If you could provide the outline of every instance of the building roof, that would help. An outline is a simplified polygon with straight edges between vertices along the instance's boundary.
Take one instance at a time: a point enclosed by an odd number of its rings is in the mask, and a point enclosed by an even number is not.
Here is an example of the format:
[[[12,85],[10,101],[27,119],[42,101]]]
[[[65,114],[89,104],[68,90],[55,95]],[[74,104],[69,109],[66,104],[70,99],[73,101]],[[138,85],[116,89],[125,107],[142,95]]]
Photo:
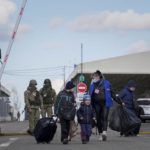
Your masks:
[[[96,70],[100,70],[102,73],[107,74],[150,74],[150,51],[145,51],[147,52],[144,52],[132,54],[116,57],[100,60],[92,61],[83,63],[83,73],[92,73],[96,71]],[[79,73],[81,72],[81,64],[79,64],[74,70],[70,76],[69,79],[73,78],[75,76]]]
[[[7,89],[2,85],[0,85],[0,91],[4,93],[5,95],[9,97],[10,95],[10,91]]]

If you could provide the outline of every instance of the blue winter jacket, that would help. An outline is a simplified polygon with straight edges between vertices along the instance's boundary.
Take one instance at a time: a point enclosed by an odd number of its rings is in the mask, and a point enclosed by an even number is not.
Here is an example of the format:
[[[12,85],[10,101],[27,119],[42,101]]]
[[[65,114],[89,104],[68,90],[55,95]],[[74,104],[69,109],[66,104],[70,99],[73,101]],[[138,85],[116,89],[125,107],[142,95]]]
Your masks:
[[[134,105],[133,101],[134,97],[134,93],[131,91],[130,91],[128,86],[127,86],[119,93],[119,97],[122,101],[123,102],[125,103],[125,107],[127,107],[129,109],[133,110],[134,109]]]
[[[104,89],[105,93],[105,106],[107,107],[111,107],[113,104],[111,90],[110,82],[107,80],[103,80],[102,83],[103,81],[102,85],[103,84],[105,91]],[[94,83],[93,83],[90,85],[89,92],[92,98],[92,95],[94,91],[95,87]]]
[[[92,123],[92,119],[97,117],[96,116],[96,115],[94,110],[91,105],[87,105],[83,103],[85,102],[81,103],[80,107],[77,112],[78,122],[81,124],[91,124]],[[79,118],[84,118],[82,120]]]

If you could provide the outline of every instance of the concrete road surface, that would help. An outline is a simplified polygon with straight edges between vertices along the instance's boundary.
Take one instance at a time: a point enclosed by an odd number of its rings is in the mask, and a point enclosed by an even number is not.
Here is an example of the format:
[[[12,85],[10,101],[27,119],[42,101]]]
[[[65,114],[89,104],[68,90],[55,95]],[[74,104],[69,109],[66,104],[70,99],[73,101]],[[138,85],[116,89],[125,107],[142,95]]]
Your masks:
[[[65,145],[61,144],[59,138],[56,136],[54,140],[50,143],[52,144],[36,144],[34,137],[28,136],[4,137],[0,137],[0,149],[9,150],[51,150],[93,150],[117,150],[149,150],[150,148],[150,136],[143,136],[126,138],[124,137],[120,137],[116,135],[107,135],[109,136],[108,141],[104,142],[100,142],[96,139],[99,138],[95,135],[93,135],[90,142],[89,143],[85,145],[81,144],[80,137],[78,136],[73,139],[68,145]]]
[[[56,134],[51,144],[37,144],[33,136],[26,135],[22,136],[10,136],[12,137],[6,136],[1,136],[0,139],[0,150],[2,149],[3,150],[149,150],[150,148],[150,135],[148,134],[144,134],[140,135],[137,137],[120,137],[118,133],[111,130],[108,130],[108,141],[104,142],[102,142],[98,141],[98,135],[92,135],[90,142],[84,146],[81,142],[79,133],[68,145],[63,145],[60,141],[60,130],[59,126]],[[144,124],[142,130],[147,129],[150,127],[150,124]]]

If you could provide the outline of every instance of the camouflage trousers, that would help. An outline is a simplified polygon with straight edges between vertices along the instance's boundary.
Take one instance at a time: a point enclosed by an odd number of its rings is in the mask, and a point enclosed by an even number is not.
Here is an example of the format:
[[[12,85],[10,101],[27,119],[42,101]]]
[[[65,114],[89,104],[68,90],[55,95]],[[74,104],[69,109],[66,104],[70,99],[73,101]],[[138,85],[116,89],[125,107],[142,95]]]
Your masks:
[[[46,117],[46,113],[47,115],[47,117],[51,117],[53,114],[52,105],[43,105],[43,108],[41,114],[42,112],[42,117]]]
[[[29,112],[29,129],[32,133],[33,132],[37,122],[39,120],[40,116],[39,108],[31,108],[31,112]]]

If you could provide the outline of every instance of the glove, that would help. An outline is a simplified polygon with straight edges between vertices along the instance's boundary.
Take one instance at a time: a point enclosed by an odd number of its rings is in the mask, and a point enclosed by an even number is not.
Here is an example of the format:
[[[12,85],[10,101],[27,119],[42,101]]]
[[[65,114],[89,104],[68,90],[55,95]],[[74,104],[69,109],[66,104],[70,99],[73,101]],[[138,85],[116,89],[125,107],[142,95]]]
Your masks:
[[[93,120],[96,124],[97,122],[96,118],[93,118]]]

